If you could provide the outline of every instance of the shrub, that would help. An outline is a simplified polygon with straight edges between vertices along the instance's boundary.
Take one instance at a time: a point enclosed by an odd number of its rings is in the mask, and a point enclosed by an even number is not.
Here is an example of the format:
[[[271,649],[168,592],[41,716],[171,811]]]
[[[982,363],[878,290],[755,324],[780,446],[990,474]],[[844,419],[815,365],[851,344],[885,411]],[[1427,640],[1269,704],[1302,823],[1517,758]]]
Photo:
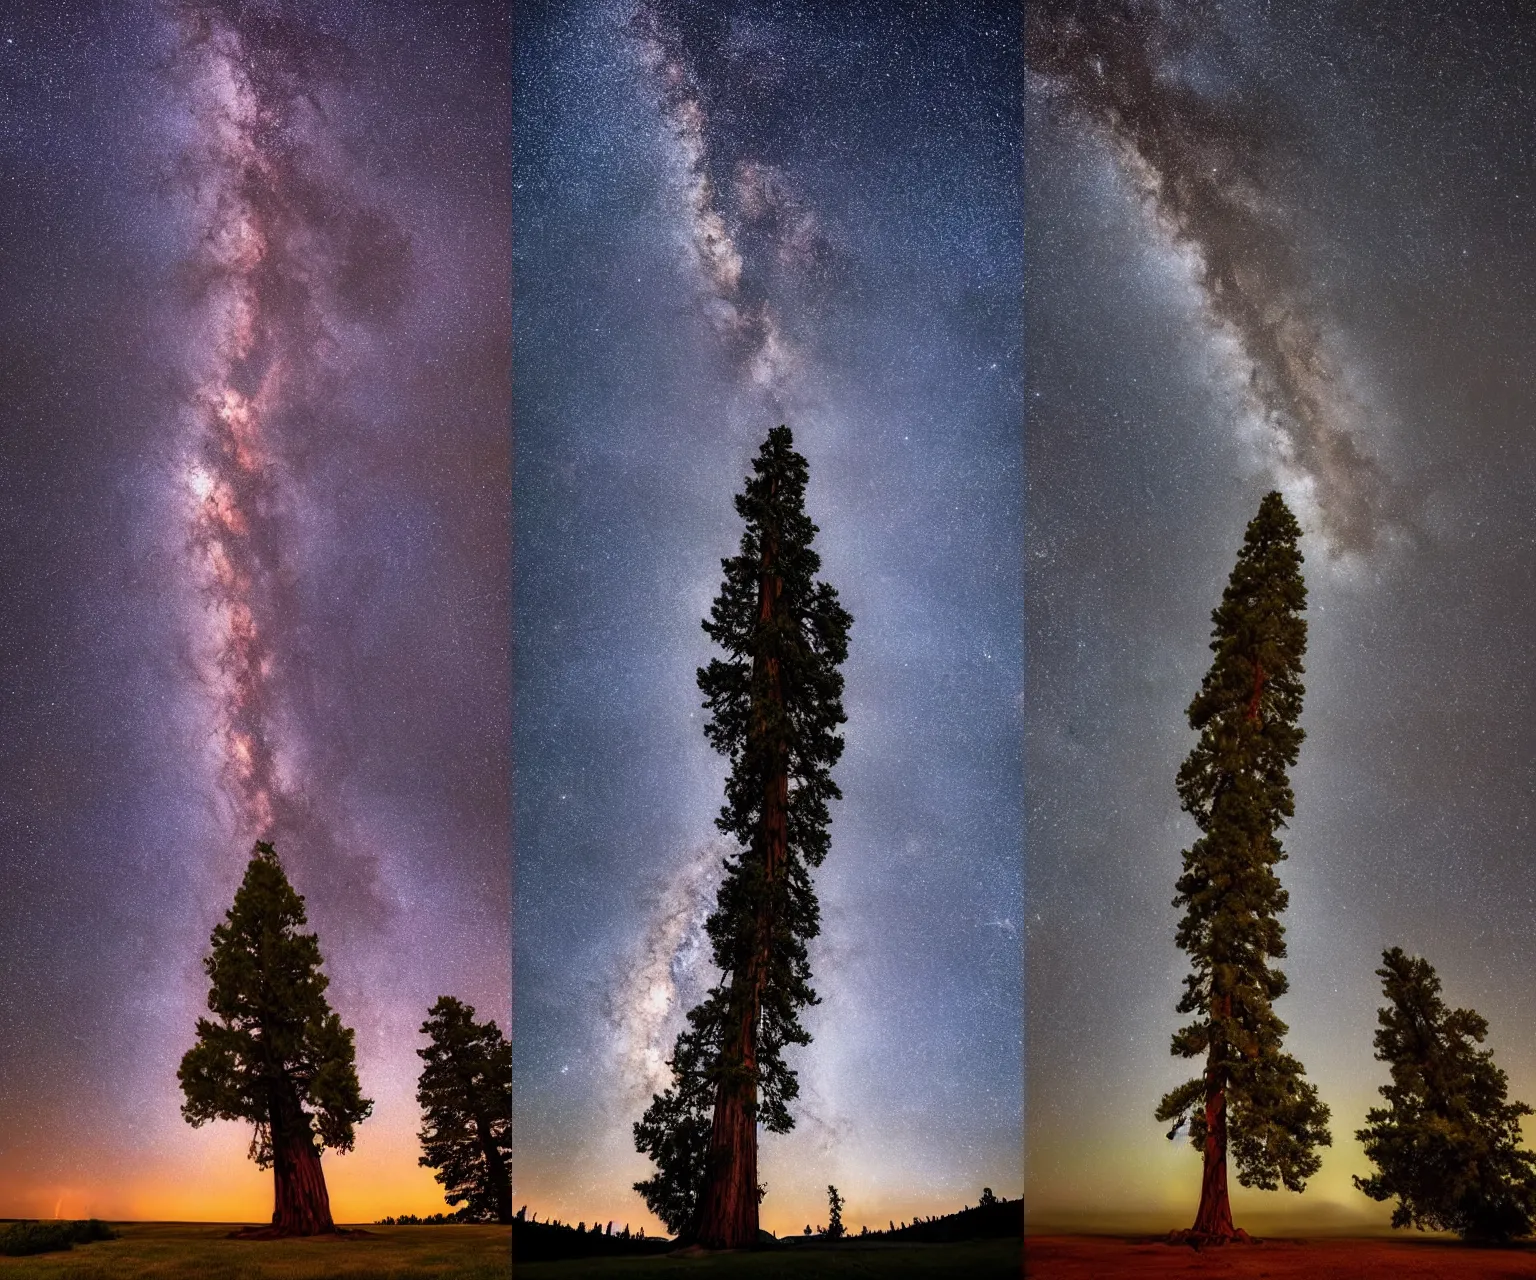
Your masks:
[[[99,1219],[80,1221],[39,1222],[35,1221],[19,1222],[0,1233],[0,1256],[26,1256],[48,1252],[68,1250],[76,1244],[117,1238],[118,1234]]]

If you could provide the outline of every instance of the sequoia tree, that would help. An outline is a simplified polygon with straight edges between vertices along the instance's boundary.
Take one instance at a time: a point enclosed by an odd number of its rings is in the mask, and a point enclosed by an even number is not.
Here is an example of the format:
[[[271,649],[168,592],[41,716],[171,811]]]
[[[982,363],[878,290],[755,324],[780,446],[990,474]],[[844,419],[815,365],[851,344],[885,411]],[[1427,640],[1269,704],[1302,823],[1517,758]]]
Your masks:
[[[1487,1021],[1471,1009],[1448,1009],[1440,999],[1440,979],[1428,962],[1395,948],[1383,952],[1383,967],[1377,970],[1389,1005],[1379,1010],[1374,1056],[1390,1066],[1392,1080],[1379,1089],[1389,1106],[1368,1111],[1367,1126],[1356,1133],[1377,1172],[1354,1184],[1376,1201],[1397,1198],[1391,1225],[1456,1231],[1464,1237],[1497,1240],[1530,1235],[1536,1222],[1536,1155],[1521,1146],[1521,1117],[1534,1114],[1530,1105],[1506,1102],[1507,1077],[1493,1062],[1492,1051],[1478,1049],[1489,1031]]]
[[[1186,908],[1175,938],[1193,961],[1177,1011],[1196,1018],[1173,1035],[1172,1052],[1179,1057],[1206,1057],[1203,1073],[1163,1096],[1155,1116],[1177,1128],[1188,1119],[1191,1141],[1204,1157],[1201,1200],[1190,1238],[1199,1244],[1247,1237],[1233,1226],[1226,1179],[1229,1145],[1244,1186],[1300,1190],[1321,1165],[1317,1147],[1329,1145],[1328,1114],[1297,1060],[1281,1050],[1287,1029],[1272,1005],[1287,989],[1286,976],[1271,963],[1287,954],[1279,916],[1288,902],[1274,868],[1285,856],[1276,832],[1295,811],[1287,769],[1295,765],[1304,733],[1297,723],[1302,708],[1306,591],[1301,572],[1300,528],[1278,492],[1270,492],[1250,525],[1220,605],[1213,613],[1213,662],[1188,710],[1189,725],[1201,735],[1176,778],[1182,804],[1202,834],[1185,853],[1174,906]]]
[[[511,1151],[511,1046],[494,1021],[476,1023],[474,1008],[446,995],[435,1002],[421,1030],[431,1041],[416,1053],[425,1061],[416,1093],[425,1118],[419,1136],[424,1149],[419,1164],[435,1169],[449,1204],[462,1205],[472,1219],[507,1223],[512,1220],[509,1166]]]
[[[216,1020],[197,1019],[197,1042],[183,1057],[177,1074],[186,1098],[181,1113],[194,1128],[214,1119],[247,1121],[255,1127],[249,1152],[259,1167],[275,1170],[274,1233],[285,1235],[309,1235],[335,1231],[319,1155],[325,1146],[344,1153],[353,1147],[355,1125],[371,1113],[373,1103],[362,1096],[355,1068],[354,1034],[330,1008],[324,994],[328,986],[316,935],[298,931],[307,922],[302,898],[292,889],[271,843],[258,842],[224,922],[214,928],[204,968],[212,982],[206,1004]]]
[[[671,1059],[675,1086],[657,1097],[635,1129],[637,1146],[658,1163],[658,1174],[635,1187],[670,1226],[688,1213],[688,1233],[708,1248],[755,1245],[758,1230],[757,1125],[782,1134],[794,1126],[789,1106],[799,1092],[796,1077],[783,1058],[785,1047],[810,1043],[798,1011],[815,1002],[806,944],[819,932],[819,909],[809,872],[821,864],[829,848],[830,801],[841,795],[830,774],[842,751],[842,676],[851,619],[831,585],[816,580],[821,561],[811,545],[818,530],[803,510],[808,468],[785,425],[771,430],[734,505],[746,524],[738,554],[723,561],[724,581],[703,627],[723,654],[697,673],[707,712],[706,740],[730,760],[724,806],[715,824],[737,842],[706,929],[721,979],[693,1011]]]

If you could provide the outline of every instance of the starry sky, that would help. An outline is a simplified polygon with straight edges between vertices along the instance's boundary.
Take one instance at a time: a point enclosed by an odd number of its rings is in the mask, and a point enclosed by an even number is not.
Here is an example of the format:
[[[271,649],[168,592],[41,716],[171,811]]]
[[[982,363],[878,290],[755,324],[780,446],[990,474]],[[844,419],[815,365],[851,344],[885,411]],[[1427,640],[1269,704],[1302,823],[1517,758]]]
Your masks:
[[[82,1],[8,7],[0,23],[0,271],[0,854],[0,1215],[263,1220],[270,1214],[272,1178],[245,1159],[248,1128],[228,1122],[193,1131],[181,1120],[175,1071],[207,992],[200,961],[258,837],[273,839],[321,940],[335,1008],[356,1032],[361,1085],[376,1105],[351,1154],[324,1159],[333,1209],[341,1222],[443,1208],[439,1187],[416,1163],[418,1028],[438,994],[455,994],[506,1026],[510,1017],[509,862],[510,264],[509,25],[502,5]]]
[[[1208,663],[1209,618],[1261,495],[1278,486],[1304,523],[1310,635],[1295,817],[1285,834],[1290,993],[1278,1005],[1294,1052],[1332,1110],[1334,1145],[1305,1194],[1236,1192],[1237,1221],[1254,1228],[1385,1226],[1389,1213],[1350,1186],[1367,1165],[1353,1136],[1386,1073],[1371,1057],[1381,950],[1397,944],[1437,966],[1448,1002],[1484,1013],[1513,1097],[1536,1102],[1536,888],[1533,708],[1532,495],[1536,487],[1536,186],[1532,26],[1507,7],[1230,3],[1037,5],[1026,40],[1026,698],[1027,1205],[1035,1223],[1187,1226],[1199,1200],[1199,1155],[1151,1119],[1160,1094],[1192,1073],[1167,1051],[1186,958],[1174,948],[1173,883],[1195,827],[1179,810],[1173,776],[1194,740],[1183,715]]]
[[[652,1168],[633,1148],[631,1126],[667,1077],[664,1065],[684,1012],[713,980],[701,934],[725,849],[715,828],[725,766],[707,747],[694,673],[711,655],[700,625],[741,532],[731,501],[769,427],[786,422],[810,465],[808,499],[824,573],[855,617],[845,675],[848,718],[829,857],[816,878],[825,924],[810,954],[821,1003],[806,1013],[813,1044],[790,1055],[803,1087],[794,1133],[762,1139],[763,1225],[780,1233],[825,1220],[829,1182],[843,1193],[847,1223],[876,1225],[1022,1191],[1023,481],[1023,30],[1014,5],[576,0],[518,7],[514,45],[513,323],[514,1199],[542,1215],[659,1227],[630,1185]]]

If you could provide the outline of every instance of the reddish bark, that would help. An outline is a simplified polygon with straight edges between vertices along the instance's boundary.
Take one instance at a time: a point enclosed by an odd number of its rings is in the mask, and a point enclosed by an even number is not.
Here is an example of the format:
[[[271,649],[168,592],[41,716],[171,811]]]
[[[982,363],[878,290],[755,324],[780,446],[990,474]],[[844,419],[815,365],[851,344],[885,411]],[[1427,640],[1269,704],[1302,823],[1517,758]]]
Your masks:
[[[271,1108],[271,1134],[275,1188],[273,1228],[280,1235],[308,1236],[335,1232],[319,1154],[315,1146],[310,1121],[290,1087],[286,1085],[276,1088],[278,1096]]]
[[[1217,1041],[1213,1030],[1213,1041],[1210,1048],[1206,1075],[1205,1124],[1201,1199],[1194,1225],[1189,1231],[1174,1233],[1175,1241],[1197,1245],[1224,1243],[1235,1240],[1248,1241],[1248,1234],[1234,1226],[1231,1213],[1227,1177],[1228,1129],[1227,1125],[1226,1068],[1221,1059],[1222,1044]],[[1231,994],[1215,997],[1212,1018],[1228,1019],[1231,1012]]]
[[[1254,723],[1260,723],[1260,702],[1266,677],[1261,664],[1255,661],[1253,676],[1253,688],[1247,711],[1247,719]]]
[[[787,860],[788,769],[786,753],[780,743],[774,743],[769,767],[765,769],[761,836],[757,853],[763,860],[763,892],[752,928],[753,948],[744,969],[732,975],[730,1008],[736,1021],[721,1060],[728,1071],[717,1092],[695,1235],[698,1243],[709,1248],[738,1248],[754,1246],[758,1237],[756,1043],[763,991],[769,970],[775,923],[773,908]],[[759,590],[759,626],[772,627],[779,615],[783,581],[776,572],[777,534],[771,527],[764,535]],[[766,684],[765,701],[776,715],[783,715],[784,693],[778,658],[769,653],[754,674]],[[752,730],[760,744],[769,737],[768,712],[759,706]]]
[[[1206,1136],[1204,1146],[1201,1200],[1192,1232],[1196,1235],[1216,1239],[1230,1239],[1236,1235],[1231,1215],[1227,1179],[1227,1137],[1225,1082],[1219,1069],[1213,1068],[1208,1074],[1205,1107]]]

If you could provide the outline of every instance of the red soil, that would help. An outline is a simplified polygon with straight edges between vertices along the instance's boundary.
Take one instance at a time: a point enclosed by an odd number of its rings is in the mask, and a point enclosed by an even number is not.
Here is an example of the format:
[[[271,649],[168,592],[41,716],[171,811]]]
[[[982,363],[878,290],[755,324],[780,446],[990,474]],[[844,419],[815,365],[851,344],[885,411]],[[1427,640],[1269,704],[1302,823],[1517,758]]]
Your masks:
[[[334,1241],[373,1236],[377,1234],[360,1228],[337,1228],[331,1232],[302,1236],[280,1230],[274,1226],[273,1225],[248,1226],[229,1233],[227,1238],[249,1240],[293,1240]]]
[[[1501,1248],[1472,1247],[1453,1240],[1435,1238],[1375,1239],[1371,1238],[1269,1239],[1248,1245],[1236,1244],[1201,1250],[1166,1244],[1161,1238],[1089,1236],[1025,1236],[1023,1269],[1030,1280],[1305,1280],[1361,1280],[1370,1276],[1399,1280],[1536,1280],[1536,1248],[1524,1245]]]

